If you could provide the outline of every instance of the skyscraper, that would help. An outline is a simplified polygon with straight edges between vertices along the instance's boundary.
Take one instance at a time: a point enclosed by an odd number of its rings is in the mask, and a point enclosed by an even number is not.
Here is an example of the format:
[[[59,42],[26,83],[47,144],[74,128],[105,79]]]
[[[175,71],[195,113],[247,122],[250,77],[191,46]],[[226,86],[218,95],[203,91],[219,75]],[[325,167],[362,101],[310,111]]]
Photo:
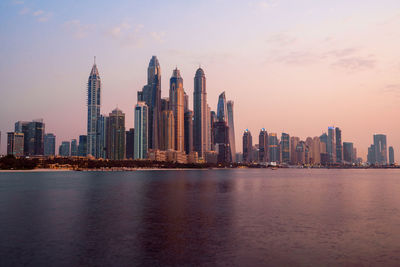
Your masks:
[[[267,131],[263,128],[260,130],[259,139],[259,161],[262,162],[269,162],[269,158],[268,141],[268,135]]]
[[[219,96],[217,108],[217,121],[221,121],[228,122],[227,111],[227,104],[226,99],[225,92],[222,92]]]
[[[209,112],[207,103],[206,78],[203,69],[199,68],[196,72],[194,79],[193,109],[194,113],[194,124],[193,129],[194,147],[194,151],[198,152],[199,158],[204,158],[204,153],[209,150],[209,133],[208,125],[210,113]]]
[[[49,133],[44,136],[44,155],[47,156],[55,156],[56,137],[54,134],[50,133]]]
[[[133,159],[134,157],[134,128],[130,128],[129,131],[126,131],[126,158],[129,159]]]
[[[272,162],[280,162],[279,143],[279,141],[276,133],[270,133],[268,137],[268,144],[269,156],[269,160]]]
[[[41,119],[35,120],[28,122],[19,121],[15,123],[15,132],[24,133],[24,153],[26,156],[39,155],[44,155],[44,139],[45,125]]]
[[[169,94],[170,108],[173,112],[175,133],[175,150],[180,151],[184,151],[184,97],[183,80],[180,75],[180,71],[176,68],[173,72],[173,74],[170,80],[170,90]]]
[[[395,161],[394,160],[394,150],[392,146],[390,146],[389,149],[389,163],[390,165],[394,165]]]
[[[293,135],[290,139],[290,157],[291,157],[290,161],[292,165],[296,165],[298,161],[297,158],[296,148],[299,142],[300,142],[300,138],[298,137],[293,137]]]
[[[388,163],[387,158],[387,148],[386,135],[380,134],[375,134],[373,137],[375,152],[375,163],[381,165],[385,165]]]
[[[160,125],[161,131],[161,140],[160,145],[161,145],[160,149],[163,150],[175,150],[175,128],[176,130],[175,123],[174,114],[172,110],[163,110],[161,114],[161,121]]]
[[[243,134],[243,162],[248,163],[252,162],[252,139],[251,132],[247,129],[246,129]]]
[[[85,135],[80,135],[79,138],[78,152],[78,156],[82,157],[86,157],[87,155],[87,136]]]
[[[24,156],[24,133],[14,132],[8,132],[7,135],[7,155],[12,155],[16,157],[19,157]]]
[[[138,102],[135,108],[135,129],[134,152],[134,158],[137,159],[143,159],[147,158],[148,146],[148,127],[147,129],[148,121],[148,108],[145,102]]]
[[[185,151],[187,155],[193,151],[193,111],[189,110],[187,110],[184,115],[184,124],[185,128],[184,130],[185,138],[184,142],[185,146]]]
[[[125,159],[125,119],[125,115],[120,109],[116,108],[109,115],[107,122],[107,133],[106,137],[107,143],[106,148],[107,146],[107,158],[113,160],[121,160]]]
[[[353,143],[349,142],[343,142],[343,160],[345,164],[351,164],[356,160],[353,157],[354,146]]]
[[[161,113],[161,70],[159,62],[156,56],[153,56],[150,61],[147,72],[148,78],[147,85],[144,86],[142,91],[138,93],[138,102],[145,102],[148,108],[148,127],[148,149],[159,149],[160,143],[159,145],[161,133],[159,125],[160,121]]]
[[[368,148],[367,161],[370,164],[376,164],[375,144],[374,146],[373,144]]]
[[[336,161],[336,149],[335,140],[336,142],[335,135],[335,127],[328,127],[328,134],[327,145],[327,149],[328,159],[329,163],[335,163]]]
[[[104,159],[107,158],[107,139],[106,141],[108,131],[107,126],[107,120],[110,118],[101,114],[97,122],[97,133],[96,144],[97,148],[96,149],[96,153],[95,157]]]
[[[336,163],[337,163],[341,164],[343,159],[343,154],[342,139],[341,132],[340,128],[336,127],[335,129],[336,143]]]
[[[235,139],[234,120],[234,102],[232,101],[228,101],[227,104],[228,119],[229,135],[230,146],[231,154],[231,158],[233,162],[236,160],[236,148]]]
[[[101,82],[98,70],[95,61],[92,68],[90,73],[88,81],[87,98],[87,106],[88,110],[87,119],[87,155],[91,155],[95,157],[98,155],[97,151],[98,139],[97,141],[98,135],[98,120],[100,117],[101,95]]]
[[[285,133],[282,133],[281,138],[281,158],[281,162],[283,163],[287,163],[287,165],[290,161],[290,138],[289,134]]]
[[[68,141],[63,141],[59,147],[59,156],[65,157],[69,157],[70,155],[70,142]]]
[[[78,146],[77,141],[76,139],[72,139],[71,142],[71,156],[78,156]]]

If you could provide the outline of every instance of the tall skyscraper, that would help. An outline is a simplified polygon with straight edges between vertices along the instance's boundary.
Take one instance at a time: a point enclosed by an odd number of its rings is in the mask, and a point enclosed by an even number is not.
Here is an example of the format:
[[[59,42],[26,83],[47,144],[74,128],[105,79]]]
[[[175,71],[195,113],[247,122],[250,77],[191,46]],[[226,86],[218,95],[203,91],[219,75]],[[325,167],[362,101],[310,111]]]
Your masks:
[[[44,155],[47,156],[55,156],[56,138],[55,134],[49,133],[44,136]]]
[[[291,157],[290,161],[292,165],[296,165],[298,161],[297,158],[296,148],[299,142],[300,142],[300,138],[298,137],[293,137],[293,135],[290,139],[290,157]]]
[[[285,133],[282,133],[281,137],[281,141],[280,145],[281,149],[281,162],[284,163],[290,163],[290,138],[289,134]]]
[[[385,165],[388,163],[387,156],[387,148],[386,135],[380,134],[375,134],[373,137],[375,152],[375,163],[381,165]]]
[[[95,157],[98,158],[106,159],[107,157],[107,139],[106,141],[108,131],[107,126],[107,120],[110,118],[101,114],[97,122],[97,133],[96,144],[97,148],[96,149],[96,153]]]
[[[175,128],[176,130],[175,123],[174,114],[172,110],[163,110],[161,114],[161,122],[160,126],[161,130],[161,150],[175,150]]]
[[[78,156],[78,146],[77,141],[76,139],[72,139],[71,142],[71,156]]]
[[[194,151],[198,152],[199,158],[204,158],[205,152],[209,150],[210,142],[209,144],[210,133],[208,127],[210,113],[209,112],[207,103],[206,78],[203,69],[199,68],[196,72],[194,79],[193,109],[194,113],[194,124],[193,129],[194,147]]]
[[[341,132],[340,128],[336,127],[335,129],[336,143],[336,163],[337,163],[341,164],[343,159],[343,154],[342,139]]]
[[[159,62],[156,56],[153,56],[150,61],[147,72],[148,78],[147,85],[144,86],[142,91],[138,93],[138,102],[145,102],[148,108],[148,149],[159,149],[160,143],[159,145],[161,133],[159,125],[161,114],[161,70]]]
[[[395,161],[394,160],[394,150],[392,146],[390,146],[389,149],[389,163],[390,165],[394,165]]]
[[[184,115],[184,124],[185,128],[184,130],[185,138],[184,142],[185,146],[185,151],[187,155],[193,151],[193,111],[189,110],[187,110]]]
[[[212,136],[213,142],[215,149],[218,153],[218,162],[223,163],[232,162],[232,156],[230,148],[229,132],[228,121],[227,104],[225,95],[225,91],[219,95],[218,103],[217,116],[217,121],[212,124]]]
[[[228,120],[229,134],[230,148],[231,152],[231,156],[233,163],[236,159],[236,146],[235,139],[234,120],[234,102],[232,101],[228,101],[227,104]]]
[[[219,96],[217,108],[217,121],[221,121],[228,122],[227,111],[227,104],[226,99],[225,92],[222,92]]]
[[[268,141],[268,135],[267,131],[263,128],[260,130],[259,139],[259,161],[262,162],[269,162],[269,158]]]
[[[269,156],[269,160],[272,162],[280,162],[279,143],[279,141],[276,133],[270,133],[268,137],[268,144]]]
[[[327,151],[329,162],[330,163],[335,163],[336,161],[336,149],[335,140],[336,142],[335,135],[335,127],[328,127],[328,132],[327,147]]]
[[[98,70],[95,61],[94,63],[88,79],[87,100],[87,106],[88,110],[87,119],[87,154],[95,157],[98,155],[97,150],[98,142],[97,137],[98,139],[98,119],[100,118],[101,96],[101,82]]]
[[[371,164],[376,164],[376,156],[375,145],[372,144],[368,149],[367,160],[368,163]]]
[[[246,129],[243,134],[243,162],[248,163],[252,162],[252,139],[251,132],[247,129]]]
[[[68,141],[63,141],[59,147],[59,156],[65,157],[69,157],[70,155],[70,142]]]
[[[85,135],[80,135],[79,138],[78,152],[78,156],[82,157],[86,157],[87,155],[87,136]]]
[[[180,151],[184,151],[184,97],[183,80],[180,75],[180,71],[176,68],[173,72],[173,74],[170,80],[170,90],[169,94],[170,108],[173,112],[174,117],[175,137],[175,150]]]
[[[147,158],[148,146],[148,127],[147,129],[148,121],[148,108],[145,102],[138,102],[136,106],[135,107],[135,129],[134,152],[134,158],[137,159],[143,159]]]
[[[15,123],[15,132],[24,133],[24,153],[26,156],[39,155],[44,155],[44,141],[45,125],[41,119],[39,120],[35,120],[28,122],[19,121]]]
[[[7,135],[7,155],[12,155],[16,157],[19,157],[24,156],[24,133],[14,132],[8,132]]]
[[[106,137],[107,143],[106,148],[107,146],[107,158],[113,160],[121,160],[125,159],[125,148],[126,144],[125,143],[125,115],[120,109],[116,108],[109,115],[107,122],[107,133]]]
[[[349,142],[343,142],[343,160],[345,164],[351,164],[356,160],[353,157],[354,146],[353,143]]]
[[[133,159],[134,157],[134,128],[130,128],[129,131],[126,131],[126,158],[129,159]]]

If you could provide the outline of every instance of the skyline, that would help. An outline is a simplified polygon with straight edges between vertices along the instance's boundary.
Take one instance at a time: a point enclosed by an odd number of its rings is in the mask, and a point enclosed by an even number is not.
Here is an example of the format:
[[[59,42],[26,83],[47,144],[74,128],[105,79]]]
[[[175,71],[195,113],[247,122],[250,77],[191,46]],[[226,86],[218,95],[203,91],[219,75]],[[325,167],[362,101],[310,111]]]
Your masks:
[[[321,135],[329,125],[339,126],[343,131],[342,141],[354,143],[364,160],[374,133],[384,133],[398,155],[400,144],[400,131],[396,116],[399,111],[400,87],[398,80],[400,69],[399,51],[395,51],[400,39],[396,32],[400,22],[400,3],[388,1],[378,5],[369,1],[346,3],[336,2],[334,15],[328,12],[331,7],[316,2],[313,9],[322,11],[305,15],[312,1],[305,1],[297,13],[286,9],[289,1],[277,1],[269,6],[218,0],[212,7],[208,2],[192,4],[174,1],[166,5],[161,3],[153,15],[142,10],[149,9],[148,4],[120,2],[116,5],[102,3],[92,8],[89,3],[75,4],[73,16],[65,14],[73,5],[64,3],[57,7],[49,1],[33,1],[21,4],[21,0],[0,3],[1,36],[0,87],[3,96],[0,101],[1,152],[5,154],[6,132],[11,131],[15,121],[43,118],[46,125],[46,131],[57,135],[57,148],[61,141],[75,139],[86,132],[86,122],[80,114],[85,113],[85,99],[87,76],[95,55],[102,82],[102,114],[107,114],[118,106],[126,115],[126,129],[133,128],[133,114],[137,93],[145,83],[148,58],[156,54],[160,61],[162,82],[161,95],[167,97],[170,76],[175,66],[179,68],[187,94],[192,98],[194,72],[201,63],[207,76],[207,99],[212,110],[217,110],[218,95],[224,91],[235,103],[236,145],[241,151],[240,139],[245,128],[255,133],[264,127],[271,133],[285,132],[303,139]],[[190,27],[174,18],[167,20],[166,14],[178,6],[182,9],[183,20],[190,18],[189,10],[193,11]],[[89,14],[106,6],[111,15],[103,23],[98,19],[93,20],[93,30],[87,20],[94,19]],[[195,20],[207,11],[211,15],[222,11],[230,3],[224,15],[212,20]],[[126,44],[128,35],[135,32],[142,36],[144,44]],[[146,18],[135,13],[129,18],[124,18],[131,5],[140,9]],[[284,13],[286,20],[270,21]],[[71,32],[72,26],[88,32]],[[352,15],[342,23],[333,21]],[[295,25],[293,21],[299,17],[302,25]],[[185,36],[180,43],[175,41],[180,35]],[[155,34],[159,28],[165,34]],[[114,16],[118,10],[123,15]],[[112,30],[108,36],[106,28]],[[314,25],[317,20],[322,25]],[[191,98],[189,107],[193,109]]]

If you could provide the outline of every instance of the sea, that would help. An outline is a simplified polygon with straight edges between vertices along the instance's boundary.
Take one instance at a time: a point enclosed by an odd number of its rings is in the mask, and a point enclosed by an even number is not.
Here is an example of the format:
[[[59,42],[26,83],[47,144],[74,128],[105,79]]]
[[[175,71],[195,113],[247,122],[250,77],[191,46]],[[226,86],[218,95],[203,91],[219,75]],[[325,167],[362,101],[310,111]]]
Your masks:
[[[123,172],[0,172],[0,266],[400,266],[400,170],[387,169],[216,169],[212,170],[142,170]]]

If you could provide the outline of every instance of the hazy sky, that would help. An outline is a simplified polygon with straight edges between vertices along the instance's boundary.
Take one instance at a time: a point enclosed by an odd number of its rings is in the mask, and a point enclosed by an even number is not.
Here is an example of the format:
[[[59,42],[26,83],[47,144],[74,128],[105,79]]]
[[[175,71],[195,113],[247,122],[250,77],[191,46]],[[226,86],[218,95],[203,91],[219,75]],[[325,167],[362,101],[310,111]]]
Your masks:
[[[184,87],[193,106],[193,77],[200,63],[206,73],[208,101],[215,111],[219,93],[226,91],[227,98],[235,102],[236,145],[241,151],[243,130],[247,128],[252,132],[254,143],[258,143],[258,131],[264,127],[270,132],[285,132],[303,139],[320,135],[331,125],[341,127],[344,141],[353,142],[364,159],[374,133],[388,134],[388,145],[394,145],[396,155],[400,156],[400,28],[400,0],[338,0],[332,1],[310,0],[235,1],[231,0],[199,1],[93,1],[89,0],[53,1],[39,1],[1,0],[0,5],[0,129],[2,133],[2,153],[6,147],[6,132],[13,130],[14,121],[43,118],[46,124],[46,131],[57,135],[57,144],[86,133],[86,84],[95,54],[102,82],[102,113],[108,113],[117,106],[125,112],[127,129],[133,127],[133,108],[136,103],[136,93],[145,84],[147,67],[152,54],[158,56],[162,72],[162,96],[168,96],[170,78],[174,67],[178,65],[184,80]]]

